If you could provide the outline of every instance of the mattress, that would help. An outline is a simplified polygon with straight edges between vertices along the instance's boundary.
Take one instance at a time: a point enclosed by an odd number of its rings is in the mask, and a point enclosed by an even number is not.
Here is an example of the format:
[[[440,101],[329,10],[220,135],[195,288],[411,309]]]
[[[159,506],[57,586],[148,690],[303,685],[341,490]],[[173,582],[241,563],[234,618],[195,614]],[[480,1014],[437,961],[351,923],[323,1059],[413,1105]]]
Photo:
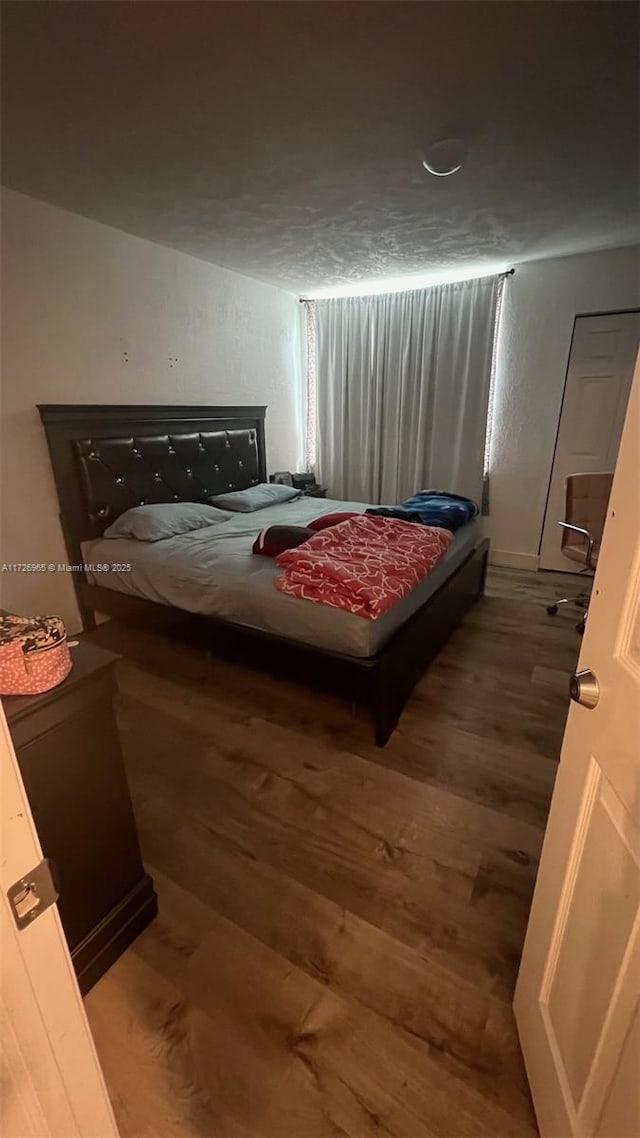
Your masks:
[[[110,567],[87,575],[90,584],[277,635],[326,650],[360,658],[373,657],[400,626],[442,585],[476,545],[481,535],[477,519],[458,530],[446,554],[424,580],[376,621],[330,607],[286,595],[274,587],[274,581],[281,571],[273,559],[252,554],[252,545],[259,531],[272,524],[307,525],[313,519],[335,511],[365,512],[367,504],[304,497],[247,514],[231,514],[226,522],[151,544],[126,538],[100,539],[83,542],[84,564]]]

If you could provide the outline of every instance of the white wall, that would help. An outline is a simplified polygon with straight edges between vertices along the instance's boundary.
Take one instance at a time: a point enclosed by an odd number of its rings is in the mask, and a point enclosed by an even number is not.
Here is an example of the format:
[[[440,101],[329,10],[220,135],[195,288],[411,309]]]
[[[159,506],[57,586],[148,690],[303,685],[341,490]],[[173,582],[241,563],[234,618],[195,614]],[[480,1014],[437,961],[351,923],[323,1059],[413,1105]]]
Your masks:
[[[58,523],[58,506],[43,432],[35,406],[37,402],[266,403],[269,469],[293,469],[300,463],[300,307],[288,293],[7,190],[3,191],[2,500],[2,562],[66,561],[66,555]],[[506,287],[496,378],[491,474],[491,517],[486,521],[496,562],[534,567],[536,562],[574,315],[640,305],[639,249],[621,249],[520,265]],[[69,577],[4,573],[0,578],[3,605],[21,612],[60,612],[73,630],[79,625]]]
[[[640,306],[640,250],[634,247],[521,264],[506,284],[497,359],[491,456],[491,514],[485,526],[492,543],[493,562],[535,569],[544,513],[574,318],[579,313],[610,311]]]
[[[67,558],[58,522],[58,505],[43,431],[35,405],[40,402],[267,404],[267,452],[269,469],[296,469],[300,460],[299,403],[300,362],[298,301],[291,294],[10,191],[3,191],[2,502],[1,562],[65,562]],[[27,614],[54,612],[62,615],[73,631],[79,626],[71,581],[63,575],[1,574],[2,605]]]

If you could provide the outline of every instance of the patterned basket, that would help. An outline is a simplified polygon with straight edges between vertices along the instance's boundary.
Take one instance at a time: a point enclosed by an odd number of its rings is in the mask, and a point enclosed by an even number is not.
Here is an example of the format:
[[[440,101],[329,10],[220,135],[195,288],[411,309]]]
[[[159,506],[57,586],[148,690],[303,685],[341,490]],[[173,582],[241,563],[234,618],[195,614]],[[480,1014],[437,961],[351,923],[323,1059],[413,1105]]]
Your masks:
[[[55,616],[35,617],[29,618],[7,613],[0,615],[0,695],[28,695],[46,692],[64,680],[71,670],[72,664],[65,627],[61,618]]]

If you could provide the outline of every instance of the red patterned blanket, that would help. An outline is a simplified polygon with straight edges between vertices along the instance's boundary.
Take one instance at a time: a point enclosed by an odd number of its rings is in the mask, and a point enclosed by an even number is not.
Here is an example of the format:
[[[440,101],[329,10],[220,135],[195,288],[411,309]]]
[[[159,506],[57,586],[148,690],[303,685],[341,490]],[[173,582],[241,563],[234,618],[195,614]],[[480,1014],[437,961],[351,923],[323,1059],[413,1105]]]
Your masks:
[[[442,557],[453,539],[453,534],[445,529],[423,526],[377,516],[363,515],[354,517],[321,532],[296,548],[285,551],[276,559],[285,571],[275,582],[277,588],[287,594],[340,608],[370,619],[377,619],[423,579]]]

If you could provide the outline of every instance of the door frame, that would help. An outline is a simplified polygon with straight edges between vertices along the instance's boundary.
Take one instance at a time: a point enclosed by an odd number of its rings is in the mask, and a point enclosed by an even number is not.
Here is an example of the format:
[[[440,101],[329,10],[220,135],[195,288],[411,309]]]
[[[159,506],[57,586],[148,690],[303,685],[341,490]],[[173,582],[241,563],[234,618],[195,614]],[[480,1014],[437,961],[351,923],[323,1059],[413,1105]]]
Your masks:
[[[564,376],[561,400],[558,415],[552,456],[549,470],[546,495],[537,552],[538,560],[541,556],[543,537],[545,528],[558,442],[562,415],[564,408],[569,368],[575,336],[577,320],[582,318],[633,314],[640,314],[640,307],[633,306],[629,307],[576,313],[574,317]],[[552,572],[560,570],[549,569],[543,571]],[[580,570],[576,569],[575,573],[579,576]]]

